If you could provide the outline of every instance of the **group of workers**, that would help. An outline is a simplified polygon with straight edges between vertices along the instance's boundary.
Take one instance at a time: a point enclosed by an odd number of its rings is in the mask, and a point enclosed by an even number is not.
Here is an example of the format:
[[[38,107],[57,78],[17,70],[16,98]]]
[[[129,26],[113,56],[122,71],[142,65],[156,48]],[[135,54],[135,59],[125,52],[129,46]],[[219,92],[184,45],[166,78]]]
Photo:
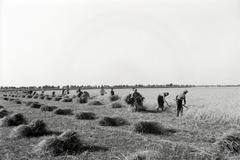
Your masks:
[[[186,94],[189,92],[186,90],[181,93],[177,95],[175,100],[177,105],[177,117],[179,117],[179,115],[183,116],[183,106],[187,105],[186,104]],[[170,94],[167,92],[162,92],[164,93],[160,93],[157,98],[158,106],[157,110],[158,112],[161,107],[162,111],[164,110],[164,103],[171,107],[167,102],[165,98],[166,97]],[[135,88],[134,87],[130,93],[130,99],[132,100],[131,105],[132,107],[135,97],[140,96],[142,95],[136,91],[138,90]],[[105,91],[103,85],[102,87],[101,85],[100,94],[102,96],[108,93]],[[69,88],[64,88],[63,86],[62,92],[63,96],[66,92],[66,94],[69,94]],[[82,92],[80,88],[77,91],[77,96],[80,97],[85,93],[83,92]],[[113,90],[113,88],[111,88],[110,95],[113,96],[115,94]],[[55,92],[52,94],[55,95]],[[44,93],[44,91],[41,92]]]
[[[177,95],[175,100],[177,105],[177,117],[179,117],[180,113],[182,117],[183,113],[183,106],[187,105],[186,104],[186,94],[189,92],[186,90],[181,93]],[[169,105],[166,100],[165,97],[169,95],[169,93],[168,92],[164,92],[164,93],[158,95],[158,106],[157,110],[158,112],[159,108],[161,108],[163,112],[164,106],[165,101],[168,106],[169,106]]]
[[[179,117],[179,115],[183,116],[183,106],[187,107],[185,106],[186,104],[186,95],[188,92],[189,91],[185,90],[183,92],[177,95],[175,100],[177,105],[177,117]],[[159,111],[160,107],[161,108],[163,112],[164,109],[164,103],[165,103],[169,106],[171,107],[166,100],[165,97],[166,97],[170,94],[168,92],[164,92],[159,94],[157,99],[158,105],[157,111]],[[130,93],[130,99],[132,99],[131,107],[132,106],[133,106],[134,99],[135,97],[140,95],[140,93],[138,93],[136,88],[133,88],[131,92]],[[102,95],[106,94],[105,90],[101,86],[100,95]],[[111,96],[115,95],[114,94],[113,88],[111,88]]]

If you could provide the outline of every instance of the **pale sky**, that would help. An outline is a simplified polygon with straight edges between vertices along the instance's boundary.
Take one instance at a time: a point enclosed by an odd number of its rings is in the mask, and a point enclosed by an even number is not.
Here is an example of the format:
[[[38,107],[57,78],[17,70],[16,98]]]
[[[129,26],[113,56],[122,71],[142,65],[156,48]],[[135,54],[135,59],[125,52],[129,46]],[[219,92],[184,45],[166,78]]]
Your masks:
[[[240,84],[240,0],[235,0],[0,0],[1,8],[1,29],[0,76],[0,86],[31,86],[54,85],[89,85],[146,84],[167,84],[171,83],[178,84]]]

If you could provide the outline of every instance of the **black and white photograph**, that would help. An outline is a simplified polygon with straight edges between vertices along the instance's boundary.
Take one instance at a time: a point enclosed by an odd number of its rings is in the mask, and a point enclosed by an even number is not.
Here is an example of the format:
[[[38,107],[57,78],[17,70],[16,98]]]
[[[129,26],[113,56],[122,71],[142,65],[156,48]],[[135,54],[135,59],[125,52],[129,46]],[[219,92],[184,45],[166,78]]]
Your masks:
[[[240,0],[0,0],[0,160],[180,160],[240,160]]]

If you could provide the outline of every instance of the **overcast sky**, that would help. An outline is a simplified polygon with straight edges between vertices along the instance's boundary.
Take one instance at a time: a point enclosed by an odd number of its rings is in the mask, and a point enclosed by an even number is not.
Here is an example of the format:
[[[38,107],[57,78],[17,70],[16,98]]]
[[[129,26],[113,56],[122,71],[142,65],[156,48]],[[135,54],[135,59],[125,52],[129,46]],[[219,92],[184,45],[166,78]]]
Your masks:
[[[57,85],[99,85],[104,84],[108,85],[123,84],[166,84],[170,83],[179,84],[240,84],[240,0],[234,0],[127,0],[5,0],[1,0],[1,28],[0,79],[0,86],[26,86]]]

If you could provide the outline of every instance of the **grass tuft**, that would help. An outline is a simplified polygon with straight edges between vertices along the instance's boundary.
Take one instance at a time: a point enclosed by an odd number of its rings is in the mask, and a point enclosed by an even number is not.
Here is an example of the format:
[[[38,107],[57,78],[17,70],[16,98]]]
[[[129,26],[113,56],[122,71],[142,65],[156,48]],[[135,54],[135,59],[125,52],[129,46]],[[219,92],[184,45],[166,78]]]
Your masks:
[[[42,105],[38,102],[34,102],[30,104],[30,107],[33,108],[39,109],[41,106]]]
[[[87,104],[89,105],[104,105],[99,101],[92,101]]]
[[[72,99],[70,98],[66,98],[68,97],[61,99],[61,102],[72,102]]]
[[[6,116],[0,120],[0,126],[5,126],[3,127],[12,126],[17,126],[22,124],[26,124],[27,122],[26,118],[23,114],[19,113],[15,113],[17,114],[11,114],[13,115]]]
[[[34,96],[30,95],[26,95],[25,99],[26,98],[32,98]]]
[[[27,106],[29,106],[33,103],[35,102],[29,101],[24,104]]]
[[[1,109],[0,112],[0,118],[2,118],[8,115],[9,113],[7,110],[3,109]]]
[[[31,137],[35,137],[42,136],[48,134],[48,130],[46,129],[46,125],[44,121],[42,120],[36,119],[34,120],[30,123],[27,125],[24,124],[17,127],[12,130],[10,134],[10,138],[18,138]]]
[[[52,106],[42,105],[40,109],[42,110],[40,111],[52,111],[58,108],[56,106]]]
[[[91,119],[96,119],[96,114],[92,112],[83,112],[75,114],[76,119],[82,119],[86,120]]]
[[[133,131],[138,133],[153,134],[158,134],[163,135],[167,134],[167,131],[162,124],[158,122],[148,121],[141,121],[136,123],[135,123],[133,127]]]
[[[59,101],[63,98],[59,96],[57,97],[55,97],[51,100],[55,101]]]
[[[109,96],[109,100],[112,102],[120,99],[122,98],[117,95],[112,95],[114,96]]]
[[[73,110],[71,109],[56,109],[54,113],[60,115],[73,115]]]
[[[80,136],[76,133],[78,132],[71,131],[67,131],[58,136],[47,137],[38,143],[34,148],[34,152],[36,152],[42,154],[47,154],[45,153],[51,154],[55,156],[61,155],[72,154],[76,154],[80,152],[83,145],[83,143],[81,139],[80,141]]]
[[[75,97],[73,100],[74,103],[87,103],[88,101],[86,97],[79,97],[81,98]]]
[[[46,96],[45,95],[44,100],[52,100],[52,97],[48,96]]]
[[[150,150],[146,150],[144,151],[138,151],[132,154],[127,157],[126,156],[126,160],[156,160],[161,157],[157,157],[157,152],[155,151]]]
[[[128,122],[128,121],[123,118],[119,117],[104,117],[99,120],[99,125],[104,126],[121,126],[130,124]]]
[[[120,102],[122,101],[117,101],[109,104],[111,108],[124,108],[125,106]]]
[[[38,95],[37,94],[33,96],[34,99],[38,99]]]
[[[12,102],[16,104],[22,104],[22,101],[18,99],[14,99]]]
[[[43,100],[44,98],[44,96],[43,95],[39,95],[38,99]]]
[[[222,138],[217,142],[219,149],[221,153],[229,153],[235,155],[240,153],[240,132],[231,132],[233,133],[228,133],[222,136]]]
[[[8,101],[9,98],[5,97],[4,96],[3,100]]]

